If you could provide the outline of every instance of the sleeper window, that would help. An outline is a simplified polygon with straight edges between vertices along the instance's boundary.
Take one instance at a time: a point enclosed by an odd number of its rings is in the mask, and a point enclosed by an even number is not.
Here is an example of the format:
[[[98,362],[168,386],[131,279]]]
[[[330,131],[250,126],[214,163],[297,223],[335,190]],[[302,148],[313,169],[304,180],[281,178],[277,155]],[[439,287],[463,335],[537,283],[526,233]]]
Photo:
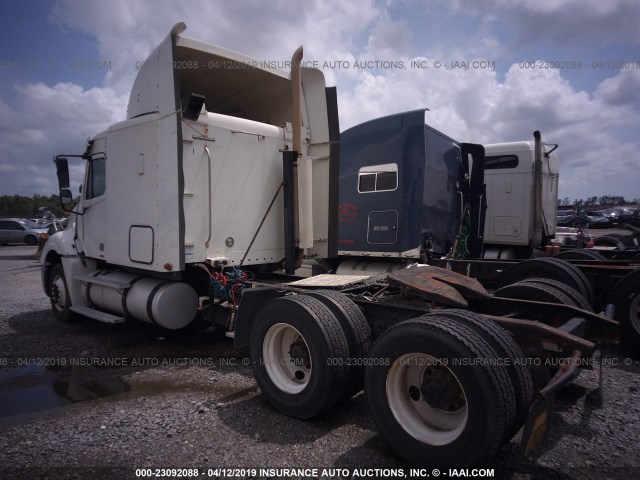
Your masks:
[[[398,186],[398,177],[397,164],[387,164],[363,167],[359,170],[358,177],[358,193],[365,193],[391,191],[396,190]]]

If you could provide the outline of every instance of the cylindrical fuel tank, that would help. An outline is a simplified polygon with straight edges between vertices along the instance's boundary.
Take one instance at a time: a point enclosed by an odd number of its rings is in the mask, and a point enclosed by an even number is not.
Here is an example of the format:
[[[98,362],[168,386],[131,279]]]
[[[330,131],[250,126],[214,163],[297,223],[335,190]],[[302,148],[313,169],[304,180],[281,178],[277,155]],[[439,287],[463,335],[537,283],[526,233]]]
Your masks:
[[[98,308],[159,326],[168,329],[180,329],[189,324],[195,317],[198,307],[198,297],[196,291],[189,285],[185,283],[135,275],[130,273],[101,271],[96,277],[99,283],[88,283],[86,293],[87,299]],[[128,288],[122,285],[129,284]]]

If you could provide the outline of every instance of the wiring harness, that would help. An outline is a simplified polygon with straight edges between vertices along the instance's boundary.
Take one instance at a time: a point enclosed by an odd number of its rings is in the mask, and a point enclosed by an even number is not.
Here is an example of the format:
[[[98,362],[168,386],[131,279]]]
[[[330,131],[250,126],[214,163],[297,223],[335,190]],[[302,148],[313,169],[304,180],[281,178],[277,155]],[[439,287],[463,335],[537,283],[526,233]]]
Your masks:
[[[456,238],[450,254],[453,258],[458,259],[463,259],[468,258],[469,254],[468,245],[468,240],[471,230],[471,221],[469,209],[465,209],[465,213],[459,233]]]
[[[227,272],[219,271],[212,271],[204,264],[197,264],[197,266],[207,272],[210,278],[209,286],[210,296],[221,302],[227,301],[231,303],[235,309],[240,291],[245,287],[245,282],[251,279],[251,272],[246,272],[239,268],[235,267]]]

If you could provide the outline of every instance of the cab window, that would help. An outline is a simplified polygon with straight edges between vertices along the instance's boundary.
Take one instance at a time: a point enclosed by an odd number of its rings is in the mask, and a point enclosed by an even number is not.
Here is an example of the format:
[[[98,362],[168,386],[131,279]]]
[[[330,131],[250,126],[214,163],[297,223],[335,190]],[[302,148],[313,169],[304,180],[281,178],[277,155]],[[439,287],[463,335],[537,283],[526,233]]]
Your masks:
[[[507,155],[503,156],[487,156],[485,159],[485,169],[508,169],[515,168],[519,165],[519,160],[517,156],[513,155]]]
[[[90,199],[98,197],[104,194],[106,189],[106,178],[105,157],[100,158],[94,158],[89,161],[88,165],[87,184],[85,188],[85,198]]]

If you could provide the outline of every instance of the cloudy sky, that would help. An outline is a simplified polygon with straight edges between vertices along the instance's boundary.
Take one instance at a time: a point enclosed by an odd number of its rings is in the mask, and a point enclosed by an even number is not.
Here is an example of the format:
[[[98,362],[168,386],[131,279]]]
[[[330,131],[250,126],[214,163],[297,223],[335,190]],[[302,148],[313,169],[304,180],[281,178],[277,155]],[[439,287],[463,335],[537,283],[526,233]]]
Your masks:
[[[606,195],[640,198],[640,33],[640,2],[633,0],[482,0],[357,0],[266,1],[72,0],[49,1],[24,0],[0,3],[0,195],[57,193],[52,157],[55,153],[81,153],[86,139],[125,117],[128,94],[138,67],[177,21],[184,21],[188,28],[182,35],[231,49],[261,60],[286,61],[298,45],[304,44],[306,61],[315,62],[323,69],[328,85],[337,85],[341,130],[381,115],[428,107],[427,122],[458,141],[488,143],[529,139],[538,128],[547,142],[560,144],[561,174],[560,196],[572,199]]]

